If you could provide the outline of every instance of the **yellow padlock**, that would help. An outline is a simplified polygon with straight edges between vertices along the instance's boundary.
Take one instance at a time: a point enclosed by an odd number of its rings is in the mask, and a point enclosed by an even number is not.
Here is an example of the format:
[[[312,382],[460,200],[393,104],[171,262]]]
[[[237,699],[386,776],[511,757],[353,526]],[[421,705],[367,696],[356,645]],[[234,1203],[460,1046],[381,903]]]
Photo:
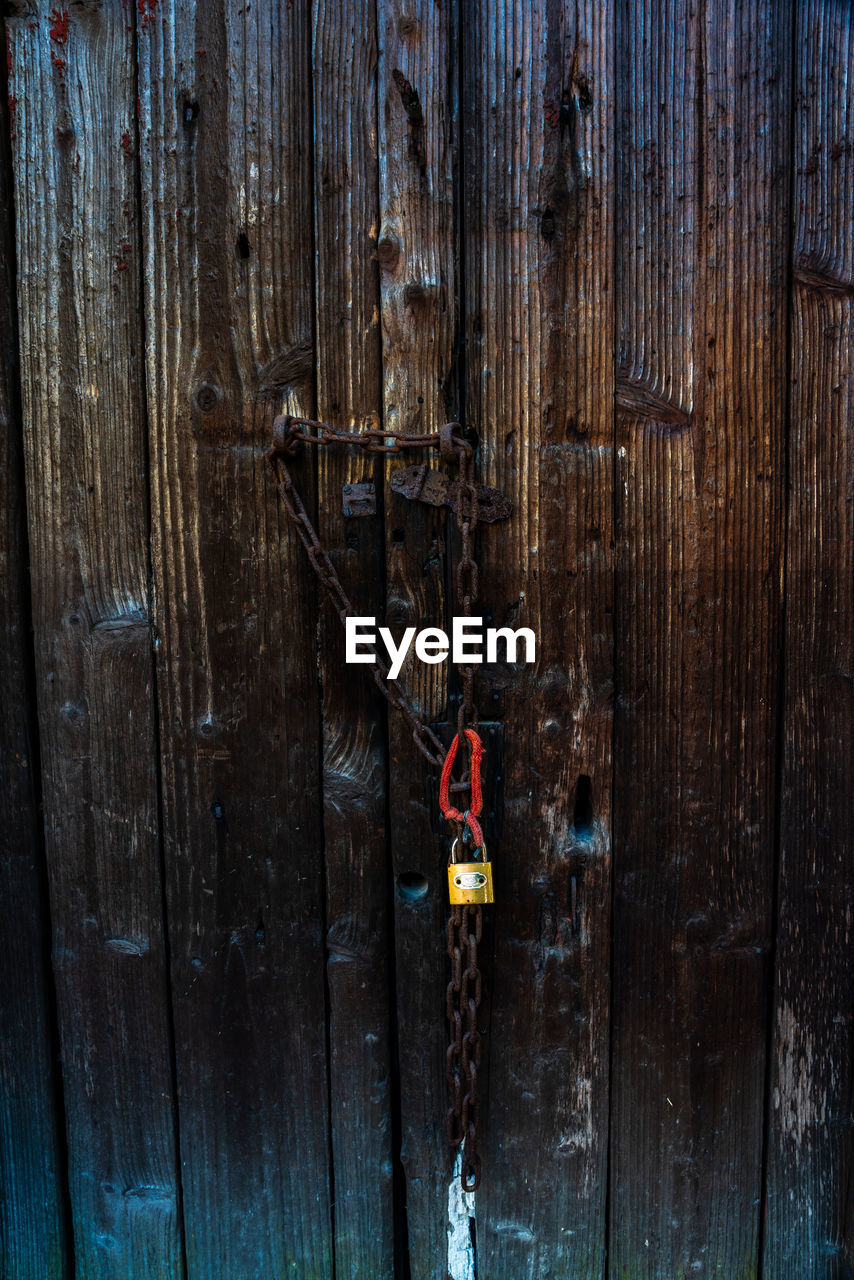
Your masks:
[[[487,861],[485,845],[481,847],[482,860],[473,862],[459,863],[454,861],[457,842],[456,838],[452,844],[451,857],[448,867],[449,895],[451,905],[473,905],[490,904],[494,902],[491,862]]]

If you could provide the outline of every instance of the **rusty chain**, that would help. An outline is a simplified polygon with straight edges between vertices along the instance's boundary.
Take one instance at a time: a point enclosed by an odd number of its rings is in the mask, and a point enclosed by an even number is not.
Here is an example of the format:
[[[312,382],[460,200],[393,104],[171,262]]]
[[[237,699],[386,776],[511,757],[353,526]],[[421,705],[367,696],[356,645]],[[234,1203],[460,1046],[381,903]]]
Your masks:
[[[274,426],[274,446],[265,456],[284,507],[304,546],[310,563],[342,622],[353,613],[353,608],[330,559],[320,542],[283,458],[295,454],[301,442],[321,446],[337,443],[358,446],[367,452],[396,453],[407,447],[424,447],[439,441],[438,434],[429,436],[388,433],[397,442],[392,447],[380,443],[382,433],[374,431],[355,433],[336,432],[325,424],[308,419],[285,416],[276,419]],[[392,707],[400,711],[412,731],[414,743],[432,766],[442,767],[444,748],[436,735],[418,716],[405,690],[398,680],[390,678],[388,666],[374,649],[375,663],[370,667],[377,687]],[[310,435],[302,427],[320,428],[323,435]]]
[[[452,1099],[445,1122],[449,1144],[462,1147],[461,1183],[464,1190],[473,1192],[480,1185],[481,1166],[477,1148],[477,1128],[479,1117],[478,1077],[481,1061],[481,1047],[478,1018],[482,987],[477,950],[482,934],[482,906],[452,906],[448,927],[448,952],[451,964],[451,979],[446,990],[446,1008],[451,1038],[446,1053],[446,1074]],[[471,550],[478,519],[478,501],[471,456],[460,454],[459,461],[461,554],[456,567],[456,595],[465,617],[470,617],[479,594],[479,573]],[[473,692],[474,676],[473,666],[461,665],[462,691],[457,720],[459,742],[468,746],[464,730],[469,727],[477,730],[478,718]],[[462,966],[463,955],[466,959],[465,970]]]
[[[470,617],[479,594],[479,573],[473,554],[473,541],[478,521],[478,489],[474,479],[473,450],[456,423],[444,424],[436,434],[409,434],[378,430],[345,433],[313,419],[284,415],[275,419],[273,445],[265,458],[285,510],[303,544],[310,563],[342,623],[354,610],[328,555],[319,540],[284,460],[296,455],[300,443],[315,447],[354,446],[367,453],[394,455],[405,449],[439,447],[443,460],[459,467],[458,521],[461,535],[461,554],[455,570],[456,595],[465,617]],[[461,1178],[463,1189],[472,1192],[480,1185],[481,1164],[476,1145],[480,1108],[478,1089],[481,1049],[478,1017],[483,981],[478,966],[478,948],[482,935],[482,906],[452,906],[448,923],[448,950],[452,976],[446,991],[446,1011],[451,1036],[446,1052],[446,1070],[451,1102],[445,1122],[449,1145],[463,1148]],[[441,768],[446,752],[432,729],[420,719],[400,681],[390,678],[388,666],[374,649],[373,679],[385,699],[402,714],[410,728],[416,745],[429,764]],[[473,666],[461,665],[462,692],[457,720],[459,740],[467,745],[464,728],[478,728]],[[459,782],[450,785],[453,792],[469,789],[470,765]]]

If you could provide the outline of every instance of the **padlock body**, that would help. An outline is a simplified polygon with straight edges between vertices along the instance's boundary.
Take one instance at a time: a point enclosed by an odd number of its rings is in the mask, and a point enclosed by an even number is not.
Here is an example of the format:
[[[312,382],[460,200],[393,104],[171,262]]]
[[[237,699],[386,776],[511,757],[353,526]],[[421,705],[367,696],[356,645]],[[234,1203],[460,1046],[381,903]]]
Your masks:
[[[491,863],[487,861],[465,863],[453,863],[448,865],[449,896],[451,905],[471,905],[490,904],[494,901]]]

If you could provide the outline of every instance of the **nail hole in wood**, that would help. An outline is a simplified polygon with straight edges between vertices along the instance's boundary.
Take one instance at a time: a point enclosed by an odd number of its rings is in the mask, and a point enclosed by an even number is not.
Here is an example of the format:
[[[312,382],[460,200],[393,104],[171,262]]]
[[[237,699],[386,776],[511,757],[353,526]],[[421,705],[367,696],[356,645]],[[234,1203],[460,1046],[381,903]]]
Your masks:
[[[206,414],[211,413],[216,409],[220,398],[218,387],[208,383],[203,383],[197,388],[196,395],[196,403],[198,408],[201,412]]]

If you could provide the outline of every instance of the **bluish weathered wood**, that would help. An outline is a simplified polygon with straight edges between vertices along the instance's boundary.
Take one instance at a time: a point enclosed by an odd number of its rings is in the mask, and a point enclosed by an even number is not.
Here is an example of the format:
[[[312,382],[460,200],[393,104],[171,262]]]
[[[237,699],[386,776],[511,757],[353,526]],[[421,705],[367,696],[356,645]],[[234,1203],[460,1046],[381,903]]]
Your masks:
[[[482,705],[504,721],[504,823],[493,857],[496,890],[494,967],[488,1101],[483,1116],[483,1187],[476,1194],[478,1275],[536,1280],[559,1276],[600,1280],[604,1261],[608,1078],[613,538],[613,83],[614,5],[481,1],[463,14],[465,226],[468,422],[479,433],[481,473],[515,502],[512,520],[483,530],[480,539],[482,613],[499,625],[530,626],[538,636],[537,666],[503,667],[481,682]],[[577,888],[577,920],[571,919],[572,879]]]
[[[854,195],[854,24],[850,5],[801,0],[798,10],[794,155],[795,186],[789,470],[790,480],[787,569],[783,773],[774,1046],[769,1112],[768,1175],[763,1280],[819,1280],[853,1274],[854,1224],[851,1205],[854,969],[851,911],[854,898],[854,693]]]
[[[290,531],[263,463],[275,412],[312,410],[312,168],[307,4],[221,5],[200,1],[140,6],[138,28],[147,385],[150,419],[153,548],[164,816],[188,1270],[192,1280],[288,1277],[325,1280],[332,1274],[323,946],[315,585],[300,544]]]
[[[3,993],[0,1014],[0,1274],[18,1280],[61,1280],[66,1274],[62,1155],[58,1131],[62,1119],[55,1102],[58,1045],[54,1042],[49,985],[53,981],[46,962],[49,921],[36,795],[39,765],[35,742],[29,618],[29,595],[15,303],[14,234],[10,161],[10,106],[14,125],[17,104],[7,98],[5,72],[0,68],[0,487],[0,792],[0,934],[3,950]]]
[[[614,846],[615,887],[610,1276],[643,1280],[697,1275],[753,1280],[757,1267],[775,846],[776,701],[781,622],[791,17],[787,6],[769,2],[691,6],[680,1],[652,0],[621,8],[618,40],[617,402],[617,687]]]
[[[17,222],[20,356],[44,814],[68,1139],[69,1177],[77,1274],[89,1280],[141,1275],[177,1280],[182,1274],[155,773],[156,755],[148,581],[148,523],[134,143],[136,106],[132,9],[114,5],[59,10],[44,2],[11,19],[10,90],[18,104],[13,148]]]
[[[390,1013],[391,924],[386,813],[385,709],[367,668],[345,667],[343,627],[327,600],[323,600],[319,633],[323,698],[323,801],[327,896],[328,985],[330,1002],[331,1104],[335,1197],[336,1278],[343,1280],[364,1276],[385,1280],[393,1275],[392,1151]],[[316,267],[317,413],[322,420],[356,429],[378,426],[382,404],[378,271],[377,70],[378,45],[375,6],[368,0],[342,6],[337,0],[315,0],[313,11],[314,184]],[[382,615],[385,593],[382,525],[378,519],[343,517],[342,490],[344,483],[371,480],[381,488],[384,468],[374,457],[323,452],[318,468],[318,529],[344,585],[362,615]]]
[[[458,321],[455,258],[457,16],[452,5],[381,0],[378,6],[378,109],[380,220],[378,250],[381,290],[383,405],[384,423],[391,430],[430,432],[458,415],[460,371],[455,366]],[[400,1156],[405,1175],[406,1217],[409,1263],[413,1280],[433,1280],[447,1253],[448,1187],[451,1159],[443,1122],[448,1103],[444,1061],[448,1035],[445,1013],[447,885],[438,833],[433,829],[429,800],[437,791],[438,772],[427,765],[413,743],[411,730],[401,715],[392,712],[388,719],[391,824],[389,833],[395,889],[397,1037],[400,1068]],[[445,625],[446,513],[385,489],[386,623],[398,637],[406,626]],[[430,722],[446,719],[448,666],[422,664],[412,650],[400,676],[420,714]],[[420,460],[442,468],[437,453],[391,458],[386,469],[386,485],[394,470]]]

